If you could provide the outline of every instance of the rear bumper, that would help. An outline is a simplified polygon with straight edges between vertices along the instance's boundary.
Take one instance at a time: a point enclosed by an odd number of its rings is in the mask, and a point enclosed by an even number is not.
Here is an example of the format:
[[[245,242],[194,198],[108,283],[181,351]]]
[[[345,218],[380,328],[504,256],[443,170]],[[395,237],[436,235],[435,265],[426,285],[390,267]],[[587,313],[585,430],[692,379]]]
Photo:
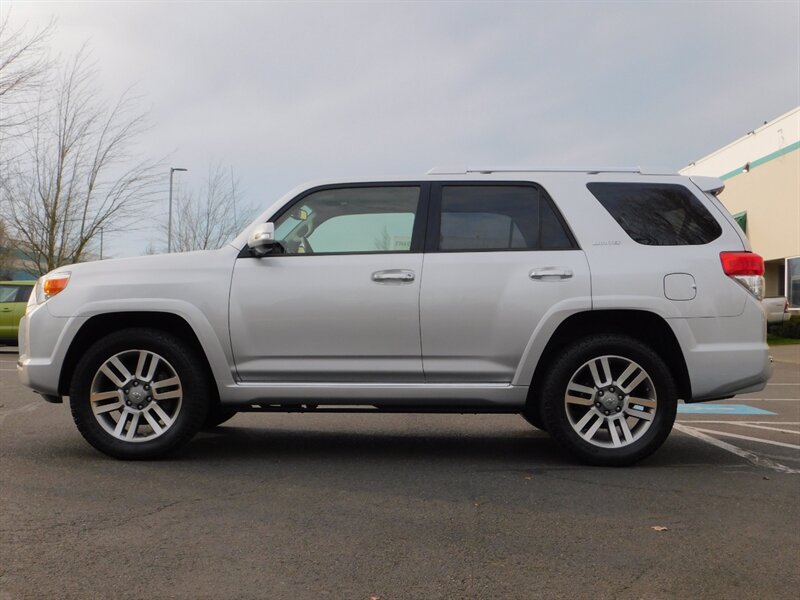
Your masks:
[[[692,396],[687,402],[701,402],[762,390],[771,376],[773,367],[766,339],[766,318],[759,305],[755,301],[746,303],[745,309],[741,315],[733,317],[668,319],[683,349],[691,384]]]

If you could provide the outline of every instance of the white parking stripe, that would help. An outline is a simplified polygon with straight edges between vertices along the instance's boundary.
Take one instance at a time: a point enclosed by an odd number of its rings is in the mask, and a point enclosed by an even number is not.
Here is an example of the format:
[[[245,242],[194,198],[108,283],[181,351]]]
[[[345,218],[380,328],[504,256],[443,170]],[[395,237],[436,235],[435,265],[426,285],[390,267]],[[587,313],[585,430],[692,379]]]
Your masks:
[[[678,430],[691,436],[732,453],[745,459],[753,465],[774,470],[779,472],[791,474],[799,474],[800,470],[793,469],[781,464],[760,456],[756,454],[710,436],[692,427],[677,423],[673,426]]]
[[[800,421],[767,421],[735,420],[737,421],[729,420],[682,420],[678,422],[690,424],[698,423],[713,424],[743,423],[752,424],[779,425],[800,425]]]
[[[758,424],[744,423],[734,421],[730,421],[725,424],[732,424],[752,428],[780,432],[800,435],[800,430],[796,430],[786,429],[768,426]]]
[[[737,434],[700,428],[695,428],[697,431],[710,434],[756,442],[777,446],[800,450],[800,445],[786,443],[784,442],[780,442]]]

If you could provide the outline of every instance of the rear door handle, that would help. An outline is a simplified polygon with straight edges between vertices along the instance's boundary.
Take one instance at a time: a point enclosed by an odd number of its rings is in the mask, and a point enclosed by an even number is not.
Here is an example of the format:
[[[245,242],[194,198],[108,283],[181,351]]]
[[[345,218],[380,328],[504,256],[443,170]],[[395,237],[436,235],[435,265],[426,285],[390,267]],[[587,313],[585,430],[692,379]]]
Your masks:
[[[549,281],[557,281],[572,278],[573,272],[571,269],[563,267],[543,267],[532,269],[529,274],[529,277],[534,280]]]
[[[386,270],[374,272],[371,277],[372,281],[378,283],[408,283],[414,281],[415,275],[413,271],[404,269],[389,269],[391,270]]]

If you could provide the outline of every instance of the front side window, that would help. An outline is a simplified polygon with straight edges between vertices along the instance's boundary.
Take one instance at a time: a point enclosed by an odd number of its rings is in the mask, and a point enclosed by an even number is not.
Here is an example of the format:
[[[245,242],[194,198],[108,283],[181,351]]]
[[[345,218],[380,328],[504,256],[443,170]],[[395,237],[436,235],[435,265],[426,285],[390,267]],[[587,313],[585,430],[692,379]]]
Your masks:
[[[419,186],[381,186],[328,189],[309,194],[275,221],[276,239],[287,254],[310,254],[398,252],[410,252],[413,229],[419,201]]]
[[[439,251],[463,251],[569,249],[573,247],[569,236],[544,195],[539,188],[532,186],[498,185],[447,185],[442,188],[440,227],[438,246]]]
[[[683,185],[669,184],[592,182],[586,185],[589,190],[632,239],[639,244],[657,246],[698,245],[709,243],[721,235],[723,229],[698,199]]]
[[[19,288],[18,286],[4,285],[0,287],[0,303],[16,302]]]

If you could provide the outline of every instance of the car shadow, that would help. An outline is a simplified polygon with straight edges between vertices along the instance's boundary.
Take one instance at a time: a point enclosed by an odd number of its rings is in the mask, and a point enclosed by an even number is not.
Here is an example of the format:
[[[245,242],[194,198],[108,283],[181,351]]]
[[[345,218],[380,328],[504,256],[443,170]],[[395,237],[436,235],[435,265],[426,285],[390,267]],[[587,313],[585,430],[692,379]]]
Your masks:
[[[245,427],[227,425],[200,434],[171,459],[181,461],[233,460],[238,461],[272,459],[319,463],[332,462],[339,464],[350,461],[359,463],[372,462],[398,463],[435,460],[441,463],[467,463],[473,467],[482,465],[488,469],[581,469],[590,468],[568,454],[545,432],[538,430],[485,433],[452,431],[434,432],[331,431],[305,428],[294,430]],[[670,441],[652,456],[637,464],[648,467],[678,466],[697,463],[697,442],[683,439]]]

